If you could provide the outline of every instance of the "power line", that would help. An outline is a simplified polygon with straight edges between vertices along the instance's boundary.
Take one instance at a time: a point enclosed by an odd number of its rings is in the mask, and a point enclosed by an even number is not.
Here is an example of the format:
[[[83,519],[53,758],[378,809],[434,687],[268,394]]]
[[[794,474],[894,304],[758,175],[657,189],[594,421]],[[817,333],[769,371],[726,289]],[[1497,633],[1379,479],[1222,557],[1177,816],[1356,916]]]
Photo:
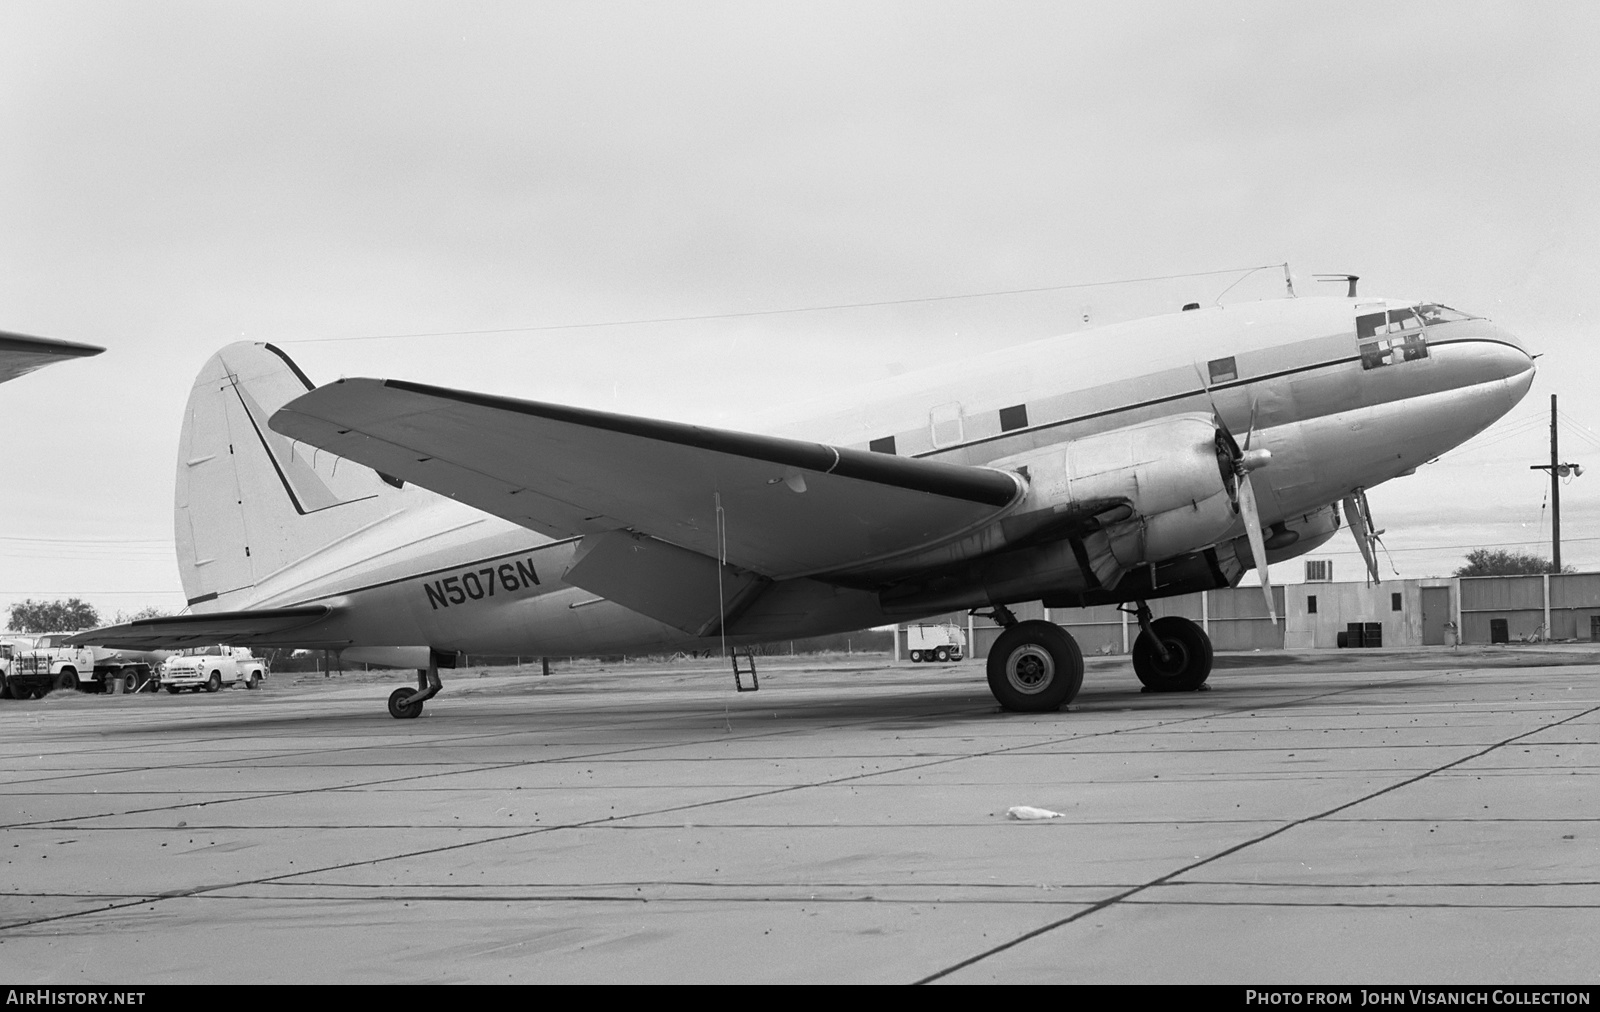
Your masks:
[[[0,590],[0,596],[21,596],[26,597],[41,596],[99,596],[122,595],[166,595],[181,596],[183,592],[179,589],[144,590]]]
[[[49,544],[115,544],[128,545],[145,544],[161,546],[170,546],[175,543],[170,539],[131,539],[109,538],[102,539],[90,538],[40,538],[0,536],[0,541]]]
[[[1464,549],[1489,548],[1541,547],[1546,543],[1542,540],[1514,542],[1478,542],[1456,545],[1407,547],[1392,549],[1392,554],[1438,551],[1458,551]],[[1359,555],[1358,550],[1348,549],[1333,549],[1319,554]],[[1600,537],[1588,537],[1584,538],[1564,538],[1563,543],[1587,542],[1600,540]]]
[[[1279,263],[1263,265],[1145,277],[1005,290],[998,290],[948,295],[804,306],[800,307],[667,317],[639,318],[560,324],[531,325],[505,328],[293,339],[283,339],[280,344],[320,343],[522,333],[735,319],[853,309],[884,307],[1059,291],[1250,272],[1287,266]]]

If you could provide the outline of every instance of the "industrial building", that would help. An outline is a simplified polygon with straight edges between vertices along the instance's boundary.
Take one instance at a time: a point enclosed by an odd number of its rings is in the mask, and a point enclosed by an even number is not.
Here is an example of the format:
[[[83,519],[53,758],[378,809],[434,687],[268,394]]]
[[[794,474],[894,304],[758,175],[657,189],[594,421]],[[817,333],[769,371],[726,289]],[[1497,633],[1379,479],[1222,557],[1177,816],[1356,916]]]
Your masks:
[[[1389,580],[1376,584],[1314,580],[1272,588],[1279,621],[1271,622],[1259,587],[1239,587],[1149,601],[1153,616],[1181,615],[1202,625],[1218,651],[1415,646],[1525,642],[1600,641],[1600,572],[1539,575]],[[1011,607],[1019,619],[1047,619],[1061,624],[1077,641],[1085,656],[1127,654],[1140,631],[1135,617],[1112,606],[1077,609],[1046,609],[1036,603]],[[984,657],[1001,630],[990,619],[954,613],[918,624],[956,623],[968,630],[969,656]],[[904,626],[897,637],[897,657],[906,656]]]

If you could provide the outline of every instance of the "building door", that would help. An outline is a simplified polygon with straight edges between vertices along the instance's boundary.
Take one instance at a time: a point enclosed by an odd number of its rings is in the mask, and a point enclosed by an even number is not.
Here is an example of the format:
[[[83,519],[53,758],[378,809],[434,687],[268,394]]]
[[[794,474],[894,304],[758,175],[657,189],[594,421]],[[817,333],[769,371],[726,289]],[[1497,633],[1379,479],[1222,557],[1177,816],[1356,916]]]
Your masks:
[[[1449,587],[1422,587],[1421,592],[1422,626],[1422,641],[1424,645],[1444,645],[1446,641],[1446,624],[1452,621],[1451,591]]]
[[[1491,644],[1509,643],[1508,620],[1504,618],[1492,618],[1490,622]]]

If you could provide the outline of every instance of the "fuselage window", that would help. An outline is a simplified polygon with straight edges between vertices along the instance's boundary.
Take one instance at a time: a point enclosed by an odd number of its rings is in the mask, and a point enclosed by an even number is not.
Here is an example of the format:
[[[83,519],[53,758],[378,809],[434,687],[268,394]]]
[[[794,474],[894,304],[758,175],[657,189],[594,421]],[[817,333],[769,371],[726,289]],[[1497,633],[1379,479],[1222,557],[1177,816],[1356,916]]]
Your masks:
[[[1002,408],[999,413],[1000,426],[1003,432],[1026,428],[1028,424],[1027,410],[1025,405],[1016,405],[1011,407]]]
[[[929,413],[930,433],[933,444],[937,449],[960,443],[963,438],[963,425],[962,408],[960,402],[950,402],[934,407]]]
[[[870,441],[868,449],[872,452],[883,453],[893,455],[896,453],[896,447],[895,438],[893,435]]]
[[[1236,380],[1238,375],[1234,356],[1208,362],[1208,368],[1210,383],[1216,383]]]

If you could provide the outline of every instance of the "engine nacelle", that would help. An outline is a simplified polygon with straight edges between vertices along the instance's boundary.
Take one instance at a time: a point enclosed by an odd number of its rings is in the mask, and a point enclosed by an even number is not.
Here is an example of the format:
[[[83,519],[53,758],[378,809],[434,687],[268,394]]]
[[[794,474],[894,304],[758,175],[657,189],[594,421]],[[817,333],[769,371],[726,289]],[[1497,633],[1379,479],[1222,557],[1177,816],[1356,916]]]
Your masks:
[[[1337,506],[1332,504],[1307,513],[1294,515],[1271,527],[1265,539],[1267,561],[1270,565],[1280,563],[1317,549],[1333,537],[1340,528],[1341,522]],[[1246,568],[1256,568],[1247,537],[1240,537],[1233,542],[1232,549]]]
[[[1216,423],[1210,416],[1196,413],[1137,424],[993,461],[990,466],[1018,471],[1029,477],[1029,489],[1022,502],[1001,524],[1010,547],[882,592],[881,605],[891,613],[964,608],[1036,598],[1049,594],[1073,596],[1106,592],[1125,574],[1148,565],[1187,556],[1224,540],[1240,523],[1229,486],[1232,460],[1220,446]],[[1214,559],[1205,567],[1209,578],[1218,568]]]
[[[1132,425],[994,462],[993,466],[1025,471],[1030,480],[1030,490],[1015,515],[1086,512],[1096,504],[1126,503],[1132,513],[1105,524],[1115,561],[1125,568],[1176,556],[1221,539],[1238,520],[1218,450],[1216,422],[1209,416],[1196,413]]]

